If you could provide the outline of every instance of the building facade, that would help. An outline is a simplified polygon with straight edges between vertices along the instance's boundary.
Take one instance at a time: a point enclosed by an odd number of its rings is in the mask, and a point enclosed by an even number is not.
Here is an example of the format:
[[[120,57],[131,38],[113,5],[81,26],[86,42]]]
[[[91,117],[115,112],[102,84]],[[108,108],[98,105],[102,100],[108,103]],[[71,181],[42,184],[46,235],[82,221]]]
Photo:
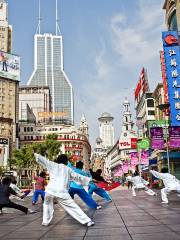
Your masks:
[[[9,79],[1,78],[0,76],[0,157],[1,161],[0,162],[0,166],[6,166],[8,162],[8,158],[11,156],[12,152],[12,148],[16,146],[17,142],[17,134],[18,112],[18,108],[19,102],[18,95],[19,83],[20,82]],[[6,139],[4,145],[2,139]]]
[[[49,34],[35,34],[34,39],[34,70],[28,82],[28,86],[48,86],[50,89],[51,100],[51,104],[52,112],[55,113],[53,117],[53,121],[60,121],[67,124],[74,124],[74,112],[73,93],[73,89],[71,84],[64,70],[63,57],[63,43],[62,36],[55,35]]]
[[[180,1],[178,0],[165,0],[163,7],[163,8],[166,12],[165,17],[167,28],[168,30],[172,31],[176,31],[180,32]]]
[[[110,114],[105,112],[106,113],[102,113],[102,114],[98,119],[100,126],[99,124],[99,129],[100,135],[99,135],[102,140],[102,144],[105,149],[106,149],[113,146],[114,144],[114,132],[113,119],[114,119]]]
[[[11,52],[12,46],[12,26],[8,24],[8,3],[4,0],[0,0],[0,50],[4,51],[5,52]]]
[[[29,118],[28,114],[30,109],[35,116],[35,121],[40,123],[41,122],[49,122],[52,117],[52,115],[50,118],[51,109],[51,105],[50,90],[48,86],[20,86],[19,89],[19,120],[22,121],[27,121]]]
[[[30,123],[20,122],[19,125],[19,147],[20,147],[27,144],[31,144],[35,142],[43,142],[46,138],[47,135],[52,134],[54,133],[58,135],[58,139],[61,143],[61,152],[65,154],[71,155],[74,162],[80,160],[84,162],[84,167],[87,171],[89,169],[90,165],[91,148],[90,144],[86,135],[85,135],[79,130],[75,127],[70,125],[69,126],[67,125],[47,124],[40,125],[42,124]]]

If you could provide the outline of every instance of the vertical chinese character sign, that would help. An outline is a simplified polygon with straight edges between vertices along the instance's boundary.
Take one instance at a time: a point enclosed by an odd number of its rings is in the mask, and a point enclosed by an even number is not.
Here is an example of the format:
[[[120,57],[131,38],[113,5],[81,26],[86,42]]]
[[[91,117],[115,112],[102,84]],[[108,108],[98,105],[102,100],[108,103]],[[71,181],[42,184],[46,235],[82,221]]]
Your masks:
[[[180,126],[180,50],[178,42],[178,33],[175,31],[168,31],[162,33],[163,44],[165,61],[167,78],[168,88],[168,93],[170,106],[170,110],[171,126]]]

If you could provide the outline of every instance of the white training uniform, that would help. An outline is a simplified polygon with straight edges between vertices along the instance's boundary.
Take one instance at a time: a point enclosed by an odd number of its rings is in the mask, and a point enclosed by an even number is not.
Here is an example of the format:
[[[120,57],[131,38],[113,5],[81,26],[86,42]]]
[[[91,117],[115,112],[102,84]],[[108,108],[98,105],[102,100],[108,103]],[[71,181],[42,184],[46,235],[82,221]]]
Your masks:
[[[147,185],[150,183],[148,182],[141,177],[140,176],[136,176],[132,177],[133,176],[129,176],[125,178],[128,179],[126,180],[132,182],[133,186],[132,187],[132,195],[135,196],[136,196],[135,188],[136,189],[140,189],[145,190],[146,193],[152,196],[157,194],[146,186]]]
[[[161,190],[161,195],[162,201],[168,203],[168,200],[167,195],[172,191],[177,191],[179,194],[180,190],[180,181],[174,176],[168,173],[160,173],[156,171],[152,170],[150,172],[157,178],[162,180],[165,187],[162,189]]]
[[[70,183],[71,181],[75,181],[78,182],[83,185],[88,185],[91,180],[91,178],[80,175],[76,173],[70,168],[63,164],[59,164],[48,160],[44,157],[40,155],[35,153],[35,155],[36,161],[49,171],[50,178],[49,182],[45,189],[45,193],[46,191],[43,207],[43,223],[41,224],[47,225],[50,223],[53,217],[54,208],[53,207],[53,198],[56,197],[60,205],[74,218],[82,224],[85,224],[91,221],[91,220],[81,209],[74,201],[70,196],[68,192]]]

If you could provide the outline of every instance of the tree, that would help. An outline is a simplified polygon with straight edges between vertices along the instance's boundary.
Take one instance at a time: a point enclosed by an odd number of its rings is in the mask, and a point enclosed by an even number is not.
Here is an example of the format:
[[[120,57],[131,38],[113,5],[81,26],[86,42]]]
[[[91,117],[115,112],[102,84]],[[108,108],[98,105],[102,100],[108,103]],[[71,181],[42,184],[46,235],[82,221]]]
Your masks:
[[[57,134],[49,134],[51,135],[47,135],[46,140],[42,143],[33,143],[32,147],[34,151],[42,155],[47,157],[49,159],[53,161],[54,161],[57,156],[58,156],[61,151],[60,149],[61,145],[61,143],[57,140],[58,136]]]

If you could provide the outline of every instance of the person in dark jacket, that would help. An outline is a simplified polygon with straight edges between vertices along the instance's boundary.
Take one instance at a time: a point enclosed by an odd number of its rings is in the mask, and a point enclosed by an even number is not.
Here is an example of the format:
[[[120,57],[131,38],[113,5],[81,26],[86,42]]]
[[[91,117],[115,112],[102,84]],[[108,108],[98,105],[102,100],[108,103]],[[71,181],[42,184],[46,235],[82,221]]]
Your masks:
[[[10,177],[6,177],[2,179],[2,183],[0,183],[0,210],[2,215],[2,208],[6,207],[7,208],[13,208],[21,211],[25,213],[25,214],[30,213],[36,213],[36,211],[34,211],[21,205],[15,203],[10,200],[9,198],[11,194],[14,195],[21,197],[10,187],[12,180]]]

